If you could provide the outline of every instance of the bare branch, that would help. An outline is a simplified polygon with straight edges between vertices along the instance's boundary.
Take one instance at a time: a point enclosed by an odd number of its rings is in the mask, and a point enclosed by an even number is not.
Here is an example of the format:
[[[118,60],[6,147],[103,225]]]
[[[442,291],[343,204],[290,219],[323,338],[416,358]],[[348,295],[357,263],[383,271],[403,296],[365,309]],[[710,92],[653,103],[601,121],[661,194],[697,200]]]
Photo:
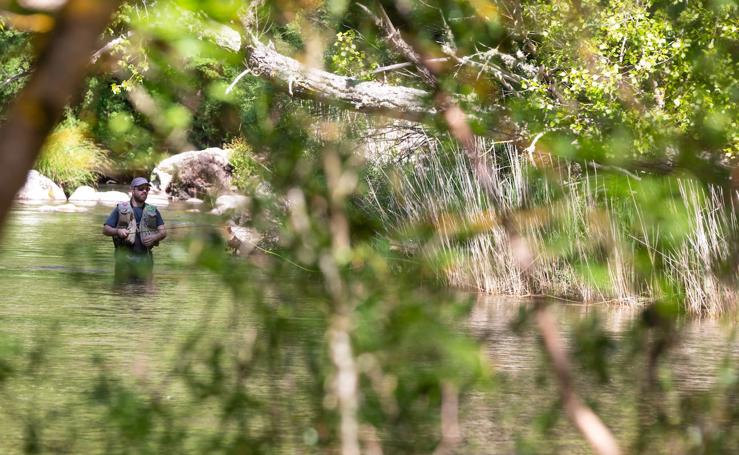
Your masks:
[[[29,68],[22,70],[11,76],[5,79],[0,85],[4,86],[17,80],[28,75],[32,72],[32,68]]]
[[[555,320],[543,302],[537,302],[535,309],[537,325],[547,353],[551,361],[553,370],[558,381],[560,394],[566,414],[589,443],[594,452],[601,455],[619,455],[620,451],[617,442],[610,431],[595,413],[579,398],[574,390],[568,357]]]
[[[248,67],[247,69],[241,72],[229,85],[226,89],[224,93],[229,94],[240,80],[252,71]]]
[[[110,41],[96,51],[92,56],[90,60],[92,64],[96,63],[99,58],[103,55],[111,51],[118,45],[124,42],[134,34],[130,31],[123,35],[122,35]]]
[[[410,62],[404,62],[402,63],[398,63],[377,68],[371,73],[375,74],[411,67],[416,65]],[[440,58],[426,59],[424,63],[435,63],[446,62],[450,60],[450,57],[442,57]]]
[[[426,64],[422,62],[422,59],[418,52],[404,40],[399,31],[392,23],[384,8],[378,4],[381,17],[376,16],[371,10],[359,2],[357,5],[365,11],[373,20],[378,27],[385,33],[385,37],[390,45],[399,53],[415,65],[424,81],[433,86],[436,86],[438,82],[435,75],[431,72]]]

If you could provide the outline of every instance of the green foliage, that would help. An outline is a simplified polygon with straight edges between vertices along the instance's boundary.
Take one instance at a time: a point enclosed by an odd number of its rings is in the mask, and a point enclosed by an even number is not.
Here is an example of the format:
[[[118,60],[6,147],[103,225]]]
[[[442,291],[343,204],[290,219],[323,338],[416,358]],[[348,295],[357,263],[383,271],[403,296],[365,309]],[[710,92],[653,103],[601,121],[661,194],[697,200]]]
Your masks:
[[[265,171],[268,171],[255,155],[252,149],[244,138],[237,137],[223,145],[223,148],[231,151],[230,163],[233,167],[232,176],[232,182],[240,191],[247,192],[252,192],[260,182],[262,182],[265,176]]]
[[[32,52],[30,34],[16,30],[12,28],[4,26],[2,18],[0,21],[0,49],[4,50],[0,56],[0,111],[1,113],[23,85],[25,78],[29,72],[31,66],[33,53]]]
[[[370,80],[373,78],[372,71],[378,67],[377,62],[368,63],[367,55],[358,46],[359,41],[357,37],[356,31],[350,29],[346,31],[337,33],[335,42],[329,49],[329,56],[331,64],[331,68],[338,74],[349,76],[364,80]]]
[[[736,25],[737,4],[727,3],[715,7],[698,2],[677,2],[670,8],[660,8],[660,2],[640,2],[621,0],[602,5],[598,2],[582,2],[581,13],[576,13],[568,2],[533,2],[525,9],[531,28],[546,22],[547,27],[536,35],[538,62],[550,71],[548,79],[530,78],[522,84],[529,102],[542,114],[540,130],[568,130],[573,134],[606,140],[624,126],[632,133],[628,154],[664,154],[660,144],[661,138],[706,129],[706,118],[721,137],[711,145],[730,158],[736,154],[739,141],[736,125],[731,119],[738,119],[736,86],[738,82],[730,49],[735,45],[739,32]]]
[[[109,165],[106,152],[94,143],[89,136],[89,127],[83,122],[68,116],[48,138],[40,157],[36,164],[37,170],[65,188],[69,192],[81,185],[89,185],[95,183],[99,174]]]

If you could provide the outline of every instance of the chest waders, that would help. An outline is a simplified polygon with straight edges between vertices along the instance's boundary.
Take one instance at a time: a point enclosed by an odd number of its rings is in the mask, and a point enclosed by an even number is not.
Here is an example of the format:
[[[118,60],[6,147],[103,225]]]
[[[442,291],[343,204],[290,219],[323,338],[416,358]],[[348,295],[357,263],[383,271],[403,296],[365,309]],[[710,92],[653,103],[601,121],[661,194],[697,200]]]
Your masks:
[[[116,283],[145,282],[151,279],[153,268],[153,261],[150,248],[146,248],[144,252],[134,253],[134,246],[137,232],[142,242],[157,234],[156,217],[156,207],[144,203],[141,220],[136,224],[135,214],[130,202],[122,202],[117,205],[118,217],[117,229],[128,229],[129,234],[125,239],[115,236],[113,241],[116,248],[115,257],[115,279]]]

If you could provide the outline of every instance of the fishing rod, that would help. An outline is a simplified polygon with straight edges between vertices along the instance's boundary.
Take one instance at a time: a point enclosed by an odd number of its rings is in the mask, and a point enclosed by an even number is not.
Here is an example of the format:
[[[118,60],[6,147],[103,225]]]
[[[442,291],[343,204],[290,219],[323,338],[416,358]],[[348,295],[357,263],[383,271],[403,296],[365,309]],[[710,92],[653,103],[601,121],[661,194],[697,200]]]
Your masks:
[[[228,226],[227,225],[207,224],[202,224],[188,223],[165,223],[166,229],[169,230],[174,229],[197,228],[205,228],[222,229]]]
[[[211,228],[221,230],[230,227],[229,225],[205,224],[185,223],[171,223],[175,225],[165,224],[168,231],[172,229],[199,228]],[[252,246],[256,249],[266,254],[274,256],[296,267],[308,272],[316,273],[318,270],[307,268],[271,250],[266,249],[252,242]]]

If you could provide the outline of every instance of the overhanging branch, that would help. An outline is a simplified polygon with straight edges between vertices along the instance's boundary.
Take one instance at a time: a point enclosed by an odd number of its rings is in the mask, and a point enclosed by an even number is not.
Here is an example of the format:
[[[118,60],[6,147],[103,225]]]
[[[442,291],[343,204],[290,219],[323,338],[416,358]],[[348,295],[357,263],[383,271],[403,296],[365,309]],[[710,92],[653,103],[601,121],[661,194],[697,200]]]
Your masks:
[[[6,113],[6,120],[0,127],[0,225],[4,221],[16,193],[22,186],[40,151],[44,141],[61,116],[65,106],[72,97],[79,93],[90,59],[97,46],[98,39],[119,2],[112,0],[102,1],[70,0],[59,13],[47,45],[41,52],[29,80]]]
[[[341,104],[359,112],[376,113],[392,117],[413,120],[419,120],[427,116],[436,114],[437,110],[429,105],[427,101],[430,95],[428,92],[413,88],[383,84],[375,81],[363,81],[313,68],[309,68],[296,60],[279,53],[270,46],[256,43],[247,47],[247,65],[253,74],[269,80],[285,88],[291,95],[314,99],[331,104]]]

